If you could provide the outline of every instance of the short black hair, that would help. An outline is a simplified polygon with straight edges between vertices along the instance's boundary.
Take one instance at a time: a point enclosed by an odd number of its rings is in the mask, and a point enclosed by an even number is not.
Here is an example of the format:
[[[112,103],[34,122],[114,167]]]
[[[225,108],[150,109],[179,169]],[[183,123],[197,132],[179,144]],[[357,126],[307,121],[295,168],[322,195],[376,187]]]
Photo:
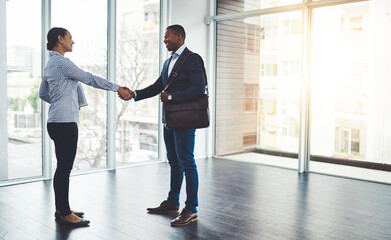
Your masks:
[[[58,36],[64,37],[66,35],[67,31],[66,29],[59,27],[52,27],[54,28],[50,29],[47,35],[47,50],[48,50],[52,51],[53,49],[56,45],[58,41]]]
[[[177,36],[179,33],[182,37],[184,41],[186,37],[186,34],[184,28],[180,25],[174,24],[176,25],[171,25],[166,28],[166,30],[171,29]]]

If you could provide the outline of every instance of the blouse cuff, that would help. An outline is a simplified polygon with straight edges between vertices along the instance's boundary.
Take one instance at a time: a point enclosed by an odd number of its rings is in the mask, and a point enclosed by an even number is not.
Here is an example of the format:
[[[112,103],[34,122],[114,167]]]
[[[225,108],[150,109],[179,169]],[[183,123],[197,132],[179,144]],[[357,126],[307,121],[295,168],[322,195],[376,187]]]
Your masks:
[[[113,83],[113,90],[114,92],[118,92],[119,86],[118,84]]]

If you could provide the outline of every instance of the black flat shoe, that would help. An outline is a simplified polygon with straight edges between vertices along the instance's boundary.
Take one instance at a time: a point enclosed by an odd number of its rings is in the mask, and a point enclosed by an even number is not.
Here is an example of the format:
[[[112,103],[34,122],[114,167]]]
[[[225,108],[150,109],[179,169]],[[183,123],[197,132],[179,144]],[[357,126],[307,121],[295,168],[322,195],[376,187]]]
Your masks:
[[[70,222],[66,220],[61,217],[57,218],[57,221],[61,224],[73,227],[84,227],[89,225],[90,221],[88,220],[83,219],[79,222],[73,223],[74,222]]]
[[[85,217],[84,216],[84,212],[82,212],[72,211],[72,213],[81,218]],[[55,217],[56,219],[61,217],[60,213],[59,212],[55,212]]]

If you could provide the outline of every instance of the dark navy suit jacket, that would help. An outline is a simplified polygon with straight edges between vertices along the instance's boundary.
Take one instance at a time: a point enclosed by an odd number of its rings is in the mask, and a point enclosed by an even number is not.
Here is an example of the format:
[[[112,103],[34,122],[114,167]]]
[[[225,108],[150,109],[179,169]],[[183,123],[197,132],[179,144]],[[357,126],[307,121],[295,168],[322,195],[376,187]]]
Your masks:
[[[198,54],[194,54],[188,58],[182,67],[175,80],[170,86],[167,90],[172,96],[171,102],[186,102],[194,100],[200,97],[205,93],[206,81],[206,76],[204,72],[204,64],[202,58]],[[137,95],[135,100],[137,101],[155,96],[161,93],[164,89],[168,83],[169,76],[168,75],[168,68],[169,58],[164,63],[162,71],[160,77],[151,85],[145,88],[140,90],[136,90]],[[175,69],[181,61],[190,51],[188,48],[185,48],[181,55],[180,55],[173,68],[171,74],[175,71]]]

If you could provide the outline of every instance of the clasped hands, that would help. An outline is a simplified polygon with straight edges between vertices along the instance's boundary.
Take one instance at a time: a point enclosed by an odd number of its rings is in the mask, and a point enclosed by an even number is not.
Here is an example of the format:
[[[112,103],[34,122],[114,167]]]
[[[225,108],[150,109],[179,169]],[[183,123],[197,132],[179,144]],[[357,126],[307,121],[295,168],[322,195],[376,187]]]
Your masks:
[[[133,91],[126,87],[124,87],[120,86],[118,89],[118,96],[123,100],[127,101],[133,99],[135,95]]]
[[[124,87],[120,86],[118,90],[118,95],[121,99],[126,101],[130,100],[135,97],[135,95],[133,91],[126,87]],[[168,102],[168,95],[170,95],[170,93],[165,91],[163,91],[160,95],[161,102]]]

